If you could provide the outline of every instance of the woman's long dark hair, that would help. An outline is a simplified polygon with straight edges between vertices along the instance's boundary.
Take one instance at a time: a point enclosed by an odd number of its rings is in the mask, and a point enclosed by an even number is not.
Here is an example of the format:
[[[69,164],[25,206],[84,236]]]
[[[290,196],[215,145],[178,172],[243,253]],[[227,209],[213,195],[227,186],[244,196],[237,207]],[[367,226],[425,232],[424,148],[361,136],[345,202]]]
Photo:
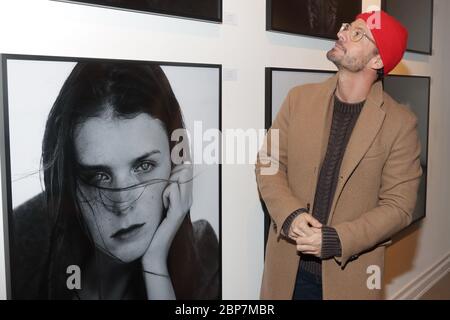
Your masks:
[[[84,224],[76,197],[77,193],[76,155],[74,145],[74,131],[77,126],[92,117],[97,117],[109,110],[115,117],[129,119],[143,113],[159,120],[165,125],[171,151],[177,141],[171,141],[170,136],[174,129],[185,128],[179,104],[161,67],[155,64],[124,62],[78,62],[66,80],[49,114],[46,124],[42,148],[42,166],[44,178],[46,204],[52,226],[51,245],[48,262],[49,269],[48,278],[48,298],[53,299],[71,298],[72,294],[66,287],[66,268],[70,265],[81,266],[94,251],[94,245]]]

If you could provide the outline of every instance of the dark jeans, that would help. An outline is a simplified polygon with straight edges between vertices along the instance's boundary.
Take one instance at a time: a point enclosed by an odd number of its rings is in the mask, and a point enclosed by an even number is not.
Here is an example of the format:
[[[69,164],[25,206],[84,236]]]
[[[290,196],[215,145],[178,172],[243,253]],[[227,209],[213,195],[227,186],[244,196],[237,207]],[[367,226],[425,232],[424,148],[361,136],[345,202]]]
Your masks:
[[[298,270],[297,277],[293,296],[293,300],[323,300],[322,293],[322,284],[321,277],[303,270]]]

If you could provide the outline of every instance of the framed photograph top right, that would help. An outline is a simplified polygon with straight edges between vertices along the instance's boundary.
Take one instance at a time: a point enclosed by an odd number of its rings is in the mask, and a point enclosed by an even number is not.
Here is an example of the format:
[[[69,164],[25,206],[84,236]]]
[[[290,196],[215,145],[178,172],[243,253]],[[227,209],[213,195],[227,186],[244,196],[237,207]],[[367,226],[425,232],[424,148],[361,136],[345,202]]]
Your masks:
[[[432,53],[433,16],[433,0],[416,0],[412,1],[408,0],[381,0],[382,9],[399,20],[409,31],[409,37],[407,51],[412,52],[431,55]]]
[[[408,107],[417,116],[417,128],[421,146],[420,162],[423,172],[418,192],[416,206],[412,218],[413,223],[421,220],[426,217],[427,201],[428,161],[429,124],[430,106],[430,92],[431,78],[427,76],[393,75],[389,75],[384,80],[384,90],[398,102]]]

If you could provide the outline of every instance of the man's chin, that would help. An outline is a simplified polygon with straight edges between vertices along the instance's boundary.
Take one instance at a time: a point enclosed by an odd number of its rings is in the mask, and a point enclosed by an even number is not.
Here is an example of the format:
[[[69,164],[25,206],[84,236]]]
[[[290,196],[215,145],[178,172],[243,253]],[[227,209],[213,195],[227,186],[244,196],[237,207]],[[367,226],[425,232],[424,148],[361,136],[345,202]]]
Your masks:
[[[329,61],[334,62],[338,59],[337,58],[333,50],[331,50],[327,52],[326,56]]]
[[[341,66],[340,61],[332,52],[331,54],[327,53],[327,59],[331,62],[335,64],[335,66],[339,69]]]

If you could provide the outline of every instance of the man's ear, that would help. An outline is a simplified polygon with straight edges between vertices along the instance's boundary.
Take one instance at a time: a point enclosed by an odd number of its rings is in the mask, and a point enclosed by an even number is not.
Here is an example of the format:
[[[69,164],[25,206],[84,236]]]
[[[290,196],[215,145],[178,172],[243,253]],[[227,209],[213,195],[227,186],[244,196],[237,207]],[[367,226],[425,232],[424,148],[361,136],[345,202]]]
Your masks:
[[[380,69],[384,67],[384,65],[382,61],[381,57],[378,53],[371,61],[372,66],[372,69]]]

